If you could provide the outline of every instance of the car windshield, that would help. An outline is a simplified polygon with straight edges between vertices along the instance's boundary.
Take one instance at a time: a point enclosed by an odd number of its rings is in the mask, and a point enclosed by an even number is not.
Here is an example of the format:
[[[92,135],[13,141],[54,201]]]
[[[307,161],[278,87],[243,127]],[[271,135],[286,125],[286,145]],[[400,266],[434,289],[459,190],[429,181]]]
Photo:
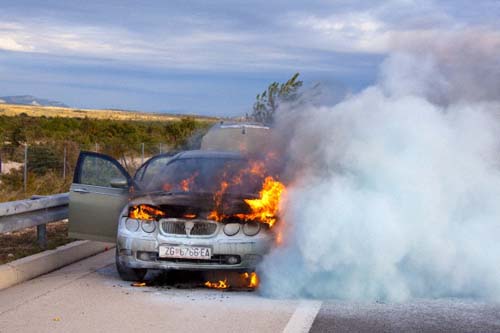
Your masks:
[[[183,192],[214,193],[220,191],[223,186],[225,193],[244,194],[249,194],[258,193],[258,185],[261,184],[262,178],[250,175],[244,171],[248,168],[247,160],[239,158],[201,157],[199,158],[184,158],[176,159],[161,168],[155,168],[155,172],[149,175],[147,184],[144,187],[145,192],[155,192],[159,191],[174,192]]]

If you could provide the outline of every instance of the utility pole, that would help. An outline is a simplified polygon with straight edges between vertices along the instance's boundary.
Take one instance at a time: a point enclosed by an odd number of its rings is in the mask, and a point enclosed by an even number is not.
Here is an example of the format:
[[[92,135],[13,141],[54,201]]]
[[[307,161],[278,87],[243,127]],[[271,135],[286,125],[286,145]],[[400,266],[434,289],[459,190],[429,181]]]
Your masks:
[[[141,164],[145,163],[144,162],[144,143],[142,143],[141,146]]]
[[[27,185],[28,169],[27,171],[28,165],[28,146],[29,145],[25,144],[24,155],[24,178],[24,192],[26,193],[27,189]]]
[[[67,159],[66,155],[67,153],[66,146],[64,147],[63,160],[63,180],[65,180],[66,176],[66,159]]]

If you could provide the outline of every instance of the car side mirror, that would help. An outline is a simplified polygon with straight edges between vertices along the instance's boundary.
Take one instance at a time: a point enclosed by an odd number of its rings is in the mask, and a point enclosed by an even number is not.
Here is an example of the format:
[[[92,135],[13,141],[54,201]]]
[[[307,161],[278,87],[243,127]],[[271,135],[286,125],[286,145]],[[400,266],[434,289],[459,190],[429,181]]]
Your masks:
[[[122,178],[112,178],[110,182],[110,186],[114,188],[128,188],[128,183],[126,179]]]

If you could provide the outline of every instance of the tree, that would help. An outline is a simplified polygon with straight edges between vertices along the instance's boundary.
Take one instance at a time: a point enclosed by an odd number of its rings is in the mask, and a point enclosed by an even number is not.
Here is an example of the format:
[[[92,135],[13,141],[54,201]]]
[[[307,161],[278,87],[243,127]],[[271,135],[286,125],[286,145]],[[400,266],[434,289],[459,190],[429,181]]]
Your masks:
[[[269,125],[273,123],[275,113],[279,106],[283,102],[291,102],[297,99],[299,95],[298,92],[303,83],[300,79],[298,81],[299,73],[295,73],[286,83],[273,82],[268,86],[267,90],[256,96],[256,101],[253,106],[253,111],[251,117],[254,121],[260,122]]]

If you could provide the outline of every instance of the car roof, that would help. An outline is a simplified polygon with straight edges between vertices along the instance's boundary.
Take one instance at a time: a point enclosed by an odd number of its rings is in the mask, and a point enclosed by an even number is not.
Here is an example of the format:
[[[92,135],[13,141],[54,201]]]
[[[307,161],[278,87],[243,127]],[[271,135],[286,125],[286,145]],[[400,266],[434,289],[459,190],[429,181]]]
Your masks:
[[[237,152],[241,151],[250,153],[255,152],[260,152],[268,143],[271,139],[271,132],[270,128],[261,124],[253,123],[221,123],[216,125],[215,125],[203,136],[200,148],[205,151],[209,150],[220,151],[233,151]]]
[[[190,151],[184,151],[179,153],[174,157],[175,159],[198,158],[218,158],[237,159],[241,159],[245,158],[241,154],[237,152],[223,151],[215,151],[209,150],[211,151],[201,150],[192,150]]]
[[[270,127],[259,123],[245,122],[237,122],[239,123],[233,122],[222,122],[215,125],[211,128],[213,130],[231,128],[240,128],[238,129],[247,128],[271,129],[270,128]]]

